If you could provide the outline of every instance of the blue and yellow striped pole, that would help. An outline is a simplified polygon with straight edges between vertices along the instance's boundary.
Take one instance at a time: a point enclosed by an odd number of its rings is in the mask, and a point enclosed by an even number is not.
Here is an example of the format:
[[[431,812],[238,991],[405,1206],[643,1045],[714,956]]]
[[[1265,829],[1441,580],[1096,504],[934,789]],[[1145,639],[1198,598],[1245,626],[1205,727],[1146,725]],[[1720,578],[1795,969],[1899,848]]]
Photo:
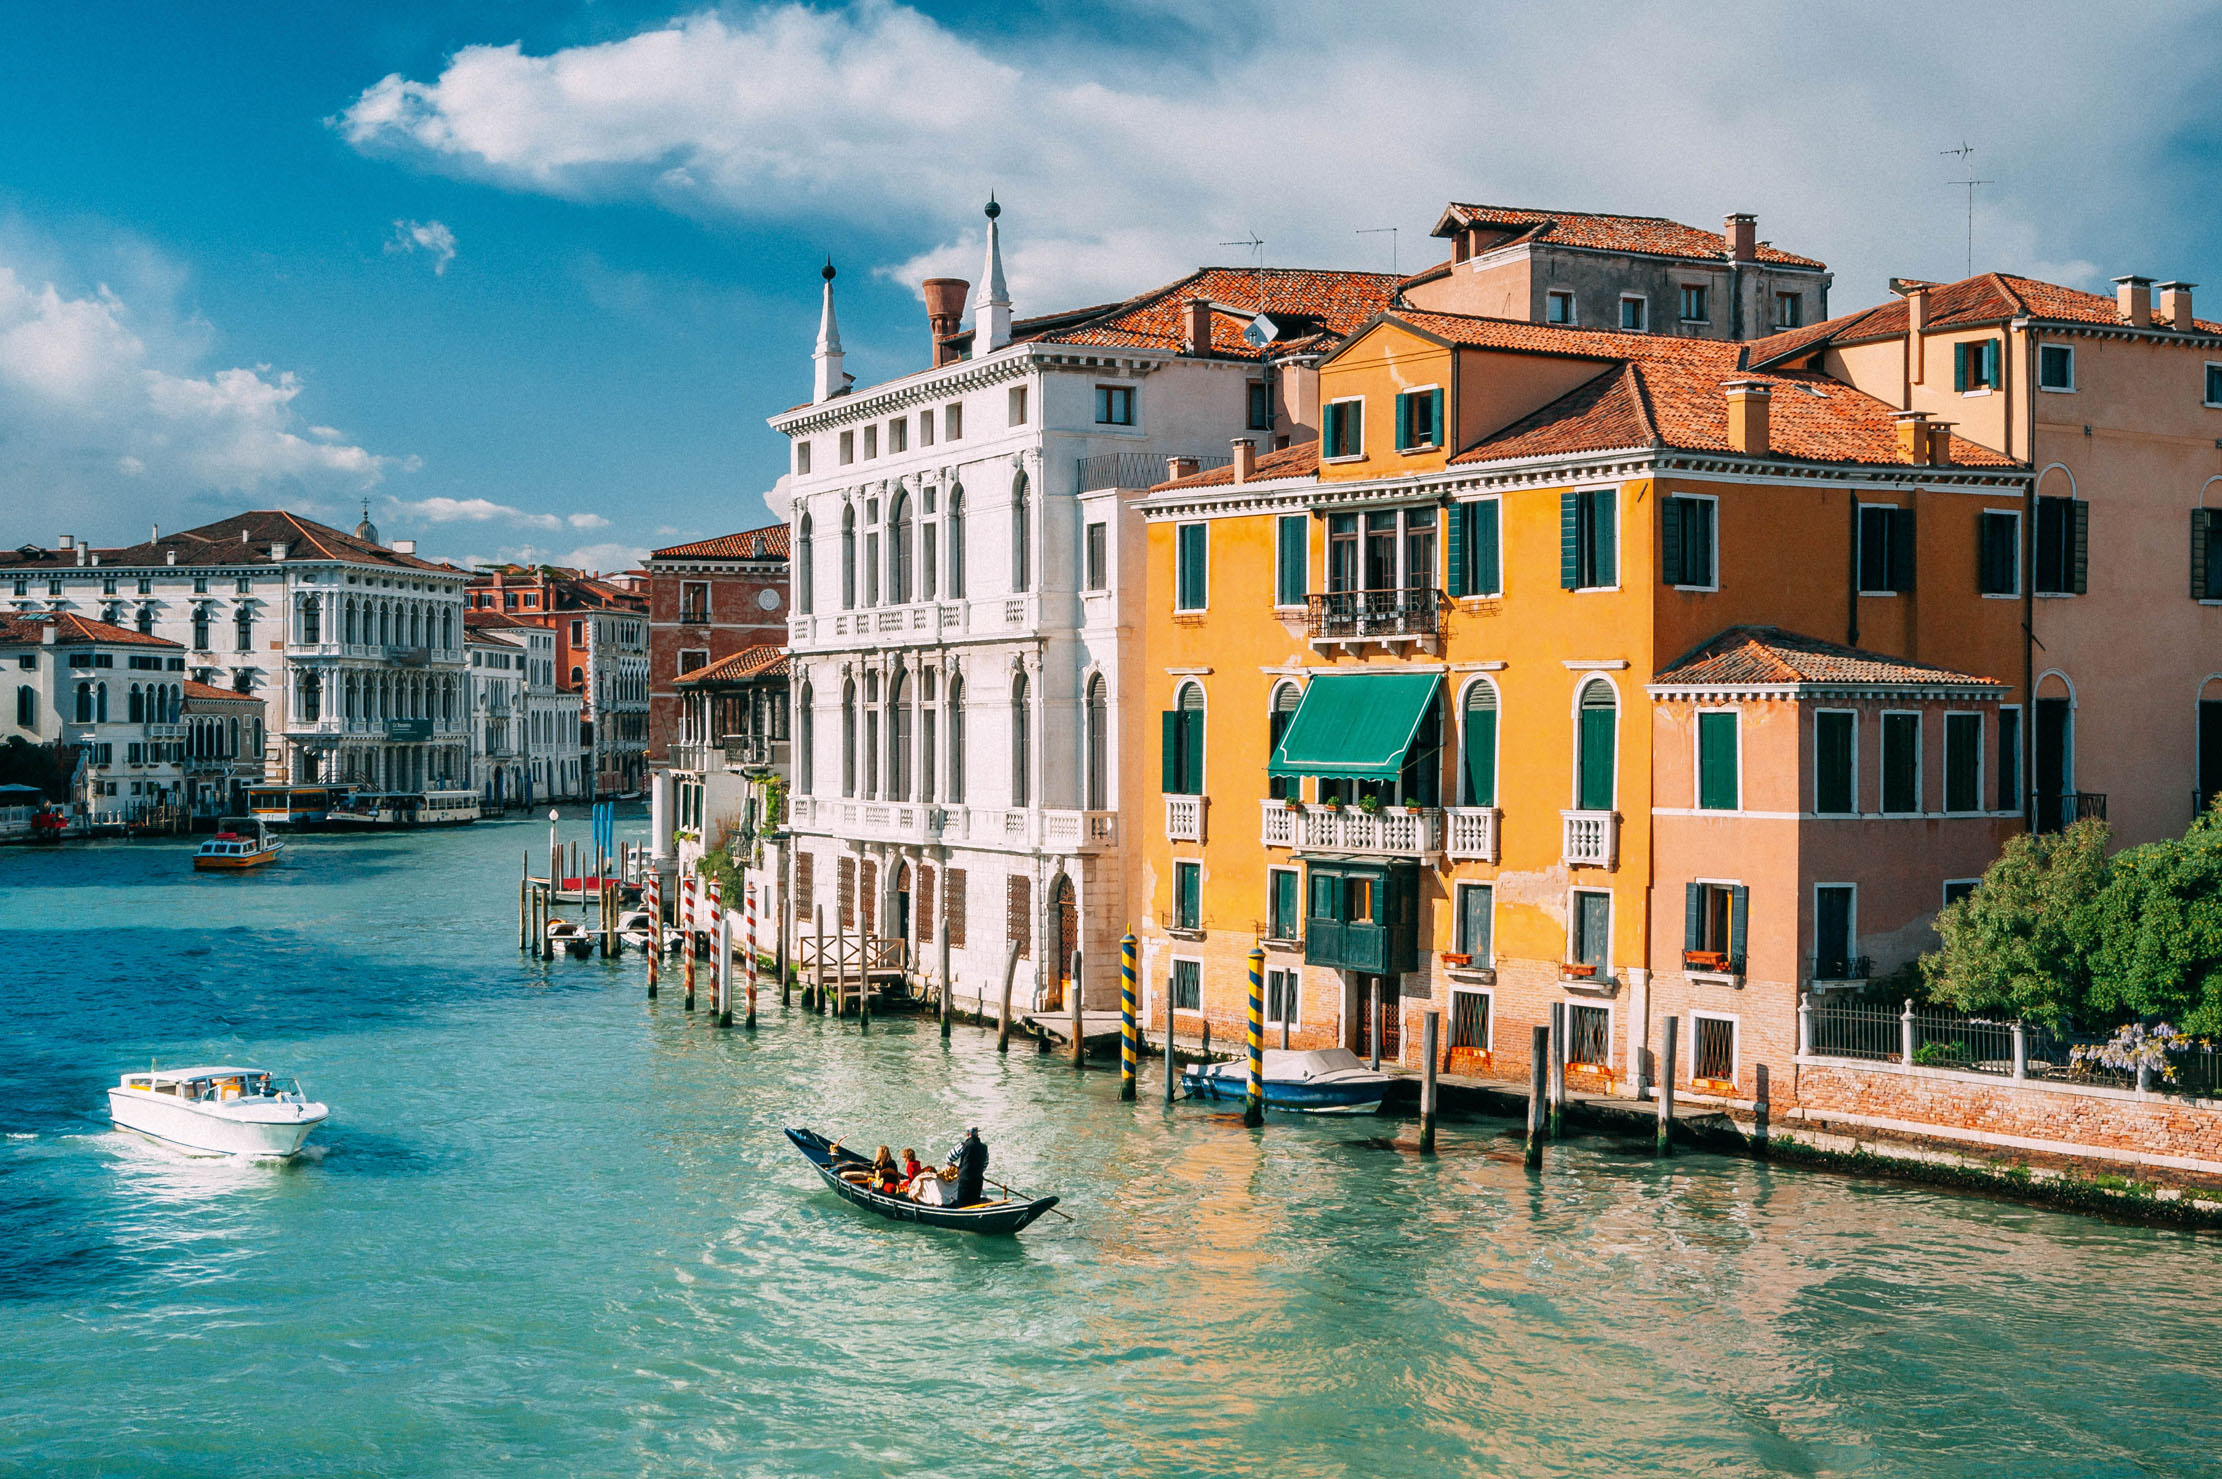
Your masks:
[[[1135,973],[1136,937],[1130,932],[1123,936],[1120,945],[1121,993],[1121,1051],[1120,1100],[1133,1101],[1136,1097],[1138,1041]]]
[[[1263,980],[1264,958],[1262,947],[1254,946],[1249,956],[1247,1034],[1247,1089],[1243,1119],[1246,1128],[1262,1126],[1264,1109],[1262,1067],[1264,1020]]]

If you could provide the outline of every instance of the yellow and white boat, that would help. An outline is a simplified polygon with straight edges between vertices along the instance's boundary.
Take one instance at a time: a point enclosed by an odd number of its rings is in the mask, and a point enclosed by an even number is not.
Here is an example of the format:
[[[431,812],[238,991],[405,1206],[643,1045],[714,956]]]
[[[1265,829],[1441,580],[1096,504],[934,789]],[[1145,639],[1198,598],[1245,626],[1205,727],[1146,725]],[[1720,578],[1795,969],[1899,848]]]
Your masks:
[[[193,858],[195,871],[240,871],[256,868],[273,861],[284,848],[283,840],[272,835],[266,825],[254,818],[225,818],[219,821],[216,833],[201,845]]]

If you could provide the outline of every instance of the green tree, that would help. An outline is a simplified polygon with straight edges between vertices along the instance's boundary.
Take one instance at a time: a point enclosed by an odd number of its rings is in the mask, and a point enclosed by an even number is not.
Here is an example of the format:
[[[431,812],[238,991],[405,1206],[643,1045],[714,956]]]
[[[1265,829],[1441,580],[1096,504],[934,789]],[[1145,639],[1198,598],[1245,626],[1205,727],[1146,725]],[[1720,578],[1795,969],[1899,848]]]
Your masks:
[[[2013,1016],[2057,1027],[2068,1025],[2088,999],[2092,977],[2092,948],[2099,935],[2102,896],[2108,879],[2106,823],[2096,818],[2078,821],[2060,833],[2024,834],[2010,840],[1973,893],[1943,910],[1935,924],[1942,946],[1921,959],[1922,970],[1934,998],[1962,1011]]]
[[[2098,903],[2089,998],[2093,1013],[2108,1020],[2155,1015],[2192,1034],[2222,1033],[2222,810],[2211,809],[2195,821],[2184,837],[2128,848],[2114,858]]]

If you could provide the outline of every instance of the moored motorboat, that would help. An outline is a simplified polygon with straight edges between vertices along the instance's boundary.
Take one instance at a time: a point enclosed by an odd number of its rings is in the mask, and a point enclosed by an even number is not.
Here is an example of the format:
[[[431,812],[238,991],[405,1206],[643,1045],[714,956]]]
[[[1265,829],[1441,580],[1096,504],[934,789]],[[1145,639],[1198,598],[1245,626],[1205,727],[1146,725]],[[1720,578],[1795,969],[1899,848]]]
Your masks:
[[[266,825],[251,816],[220,819],[216,833],[201,844],[195,853],[193,865],[196,871],[241,871],[255,868],[274,861],[283,848],[283,840],[271,834]]]
[[[252,1067],[200,1066],[126,1074],[108,1091],[112,1122],[118,1127],[199,1154],[284,1159],[297,1154],[313,1130],[328,1118],[328,1106],[308,1099],[295,1080],[275,1078],[269,1071]]]
[[[628,910],[619,915],[616,930],[623,943],[644,953],[653,953],[656,948],[657,936],[653,914],[645,910]]]
[[[1345,1048],[1264,1051],[1261,1086],[1266,1108],[1313,1113],[1370,1113],[1378,1110],[1392,1081],[1389,1076],[1368,1068],[1358,1056]],[[1247,1061],[1243,1057],[1223,1062],[1192,1066],[1183,1073],[1182,1084],[1191,1097],[1238,1101],[1247,1097]]]
[[[574,920],[557,919],[550,922],[547,927],[547,936],[553,946],[566,952],[574,957],[584,957],[591,953],[594,943],[593,936]]]
[[[1059,1197],[1024,1197],[1001,1187],[1003,1199],[959,1206],[876,1191],[867,1184],[872,1161],[809,1129],[789,1128],[784,1133],[834,1191],[843,1198],[891,1220],[989,1234],[1015,1234],[1057,1206]],[[919,1187],[930,1195],[942,1193],[948,1185],[934,1170],[921,1173],[920,1182],[933,1181],[933,1188]]]

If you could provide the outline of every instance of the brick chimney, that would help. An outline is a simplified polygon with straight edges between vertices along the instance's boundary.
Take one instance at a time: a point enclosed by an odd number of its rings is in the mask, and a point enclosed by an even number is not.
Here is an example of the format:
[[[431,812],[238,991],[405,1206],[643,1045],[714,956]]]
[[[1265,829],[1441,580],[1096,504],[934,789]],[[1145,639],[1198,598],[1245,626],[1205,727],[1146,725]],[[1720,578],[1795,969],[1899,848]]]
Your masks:
[[[1195,297],[1187,300],[1184,305],[1184,349],[1187,354],[1200,357],[1207,356],[1211,353],[1211,303],[1207,298]]]
[[[1757,380],[1728,381],[1724,387],[1727,401],[1728,443],[1732,450],[1754,456],[1770,455],[1770,415],[1771,389],[1766,382]]]
[[[1908,462],[1915,465],[1928,465],[1933,454],[1933,440],[1927,412],[1907,411],[1894,414],[1900,455]]]
[[[1193,456],[1174,456],[1167,459],[1167,481],[1175,481],[1194,476],[1199,470],[1199,459]]]
[[[970,290],[970,283],[964,280],[949,278],[931,278],[921,284],[927,308],[932,345],[932,364],[937,367],[955,361],[958,352],[949,341],[959,333],[964,309]]]
[[[2194,326],[2192,298],[2193,283],[2172,280],[2158,284],[2160,320],[2168,326],[2179,331],[2190,332]]]
[[[1231,441],[1233,457],[1233,481],[1238,484],[1247,482],[1254,476],[1256,464],[1256,447],[1254,441],[1247,438],[1238,438]]]
[[[1932,465],[1945,466],[1953,462],[1953,442],[1952,429],[1955,423],[1936,421],[1929,425],[1929,461]]]
[[[2116,278],[2118,309],[2131,326],[2143,328],[2152,325],[2151,296],[2152,278],[2131,275]]]
[[[1725,218],[1724,232],[1729,260],[1736,262],[1748,262],[1756,259],[1756,217],[1748,213],[1732,213]]]

